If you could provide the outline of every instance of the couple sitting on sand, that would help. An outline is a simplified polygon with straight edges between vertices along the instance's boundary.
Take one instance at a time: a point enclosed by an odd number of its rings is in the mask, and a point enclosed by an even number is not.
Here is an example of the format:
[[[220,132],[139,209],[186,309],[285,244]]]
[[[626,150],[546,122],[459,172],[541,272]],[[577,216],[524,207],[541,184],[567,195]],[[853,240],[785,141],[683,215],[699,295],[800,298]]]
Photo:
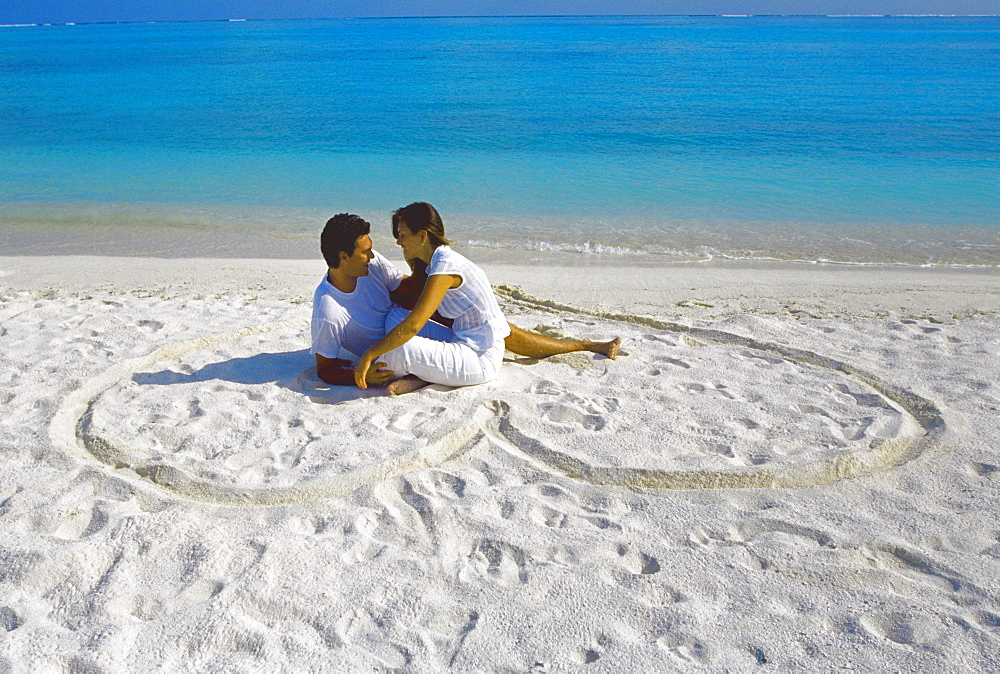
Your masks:
[[[483,383],[496,378],[506,349],[523,356],[542,357],[577,351],[600,353],[614,360],[621,339],[602,342],[559,340],[522,330],[506,322],[483,270],[450,248],[439,213],[429,204],[418,201],[392,213],[392,232],[414,274],[405,277],[392,263],[372,249],[369,223],[356,215],[338,214],[329,220],[321,236],[321,250],[329,271],[315,291],[311,329],[318,376],[329,384],[366,386],[386,384],[390,395],[402,395],[432,383],[461,386]],[[342,349],[359,356],[355,363],[339,358]]]

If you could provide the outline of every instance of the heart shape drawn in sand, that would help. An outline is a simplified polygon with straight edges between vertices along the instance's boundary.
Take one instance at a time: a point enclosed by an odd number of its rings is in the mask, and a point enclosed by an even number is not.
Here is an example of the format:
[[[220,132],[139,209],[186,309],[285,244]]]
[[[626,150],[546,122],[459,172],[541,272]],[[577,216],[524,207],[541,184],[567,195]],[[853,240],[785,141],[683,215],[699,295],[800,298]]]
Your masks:
[[[851,364],[812,352],[713,329],[696,328],[647,318],[590,311],[549,303],[503,287],[497,289],[507,302],[529,309],[650,329],[755,358],[763,358],[863,388],[885,410],[906,420],[892,437],[878,437],[826,451],[802,454],[802,460],[729,467],[709,466],[688,468],[603,465],[584,450],[567,450],[560,438],[601,437],[602,416],[579,413],[580,406],[560,402],[558,383],[542,380],[532,385],[536,398],[548,400],[533,410],[519,409],[507,401],[502,385],[476,387],[446,394],[450,404],[421,411],[406,399],[354,400],[348,404],[369,406],[362,413],[370,424],[382,427],[364,443],[387,451],[351,465],[327,455],[327,472],[315,473],[303,468],[305,477],[268,486],[240,484],[238,480],[219,479],[219,472],[179,465],[170,451],[150,455],[101,431],[94,417],[104,394],[142,371],[193,352],[278,331],[298,331],[302,326],[293,322],[273,323],[162,346],[145,356],[116,364],[66,397],[54,417],[49,430],[53,444],[74,455],[99,464],[132,481],[155,486],[188,499],[228,505],[259,506],[330,497],[418,469],[437,465],[482,443],[505,449],[546,469],[590,484],[647,489],[787,488],[816,485],[871,472],[910,461],[940,439],[946,427],[942,413],[931,401]],[[435,415],[442,416],[437,428],[401,447],[388,447],[408,429]],[[529,417],[543,417],[552,433],[533,433]],[[300,374],[298,395],[311,395],[311,377]],[[465,401],[464,409],[448,412],[449,405]],[[378,409],[396,410],[395,422]],[[682,384],[699,392],[700,384]],[[234,473],[253,463],[252,457]]]

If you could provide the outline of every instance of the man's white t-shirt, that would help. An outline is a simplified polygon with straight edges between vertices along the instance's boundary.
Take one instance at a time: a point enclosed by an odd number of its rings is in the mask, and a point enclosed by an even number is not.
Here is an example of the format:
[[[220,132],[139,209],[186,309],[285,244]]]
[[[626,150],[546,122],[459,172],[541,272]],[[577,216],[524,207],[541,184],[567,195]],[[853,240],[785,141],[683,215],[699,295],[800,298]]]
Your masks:
[[[310,353],[333,359],[339,358],[341,348],[358,357],[385,335],[385,316],[394,305],[389,296],[390,291],[395,290],[403,279],[403,273],[382,255],[373,250],[373,259],[368,267],[369,275],[358,278],[355,290],[350,293],[344,293],[333,287],[326,274],[315,291],[311,327],[312,345]]]

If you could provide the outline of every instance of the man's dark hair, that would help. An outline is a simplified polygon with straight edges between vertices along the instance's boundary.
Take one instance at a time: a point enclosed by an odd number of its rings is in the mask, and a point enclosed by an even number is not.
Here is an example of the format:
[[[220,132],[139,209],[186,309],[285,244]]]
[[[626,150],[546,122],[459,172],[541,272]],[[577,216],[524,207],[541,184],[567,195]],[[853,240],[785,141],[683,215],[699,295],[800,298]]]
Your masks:
[[[329,268],[338,268],[340,261],[339,253],[343,252],[349,257],[355,253],[357,239],[361,236],[369,234],[372,225],[357,215],[343,213],[336,215],[329,219],[321,235],[321,252]]]

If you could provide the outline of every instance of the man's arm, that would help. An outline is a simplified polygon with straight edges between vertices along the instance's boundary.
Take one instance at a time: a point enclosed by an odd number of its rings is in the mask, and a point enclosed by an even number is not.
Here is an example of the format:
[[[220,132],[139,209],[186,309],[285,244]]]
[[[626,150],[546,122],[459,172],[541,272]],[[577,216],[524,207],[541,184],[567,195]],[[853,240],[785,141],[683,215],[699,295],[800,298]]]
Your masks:
[[[343,359],[332,359],[316,354],[317,373],[320,379],[331,385],[356,386],[353,366],[351,361]],[[395,376],[393,372],[387,369],[385,362],[377,362],[372,365],[367,376],[367,381],[372,384],[381,385],[390,382]]]
[[[413,276],[404,276],[401,282],[395,289],[390,291],[390,299],[396,304],[408,310],[412,310],[422,290],[426,277],[420,278]]]
[[[343,359],[332,359],[316,354],[315,356],[316,360],[317,374],[321,380],[332,385],[354,385],[353,365],[350,361]]]

